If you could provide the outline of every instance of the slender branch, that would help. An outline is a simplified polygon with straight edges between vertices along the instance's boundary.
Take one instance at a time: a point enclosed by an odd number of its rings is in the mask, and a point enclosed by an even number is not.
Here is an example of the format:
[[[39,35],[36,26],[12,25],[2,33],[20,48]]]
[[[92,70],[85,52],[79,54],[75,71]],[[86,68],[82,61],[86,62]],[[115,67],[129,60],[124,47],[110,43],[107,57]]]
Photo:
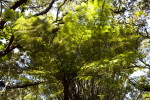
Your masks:
[[[59,7],[57,11],[56,20],[58,20],[58,15],[62,6],[66,3],[67,0],[64,0],[64,1]]]
[[[150,67],[150,65],[146,63],[140,58],[139,60],[145,65],[149,67]]]
[[[14,36],[12,35],[9,41],[8,45],[7,45],[5,50],[0,52],[0,57],[3,56],[4,56],[16,48],[23,48],[18,44],[17,44],[14,46],[13,47]]]
[[[36,83],[31,83],[20,85],[11,86],[7,86],[7,89],[12,89],[21,88],[25,88],[31,86],[35,86],[43,83],[47,83],[45,82],[34,82]]]
[[[62,22],[56,23],[58,21],[62,21],[64,17],[69,13],[67,11],[64,15],[63,14],[61,18],[54,21],[53,23],[55,23],[58,25],[60,24],[64,24],[64,22]]]
[[[110,9],[113,13],[118,14],[123,13],[127,10],[125,9],[123,9],[119,10],[119,9],[116,11],[112,9]]]
[[[46,9],[41,12],[34,15],[35,16],[37,16],[45,14],[50,10],[55,2],[55,0],[52,0],[48,7]]]
[[[5,53],[9,51],[10,47],[12,44],[14,40],[14,36],[11,36],[9,43],[6,48],[4,52]]]
[[[139,68],[139,66],[129,66],[124,68],[125,69],[129,69],[132,68],[130,69],[135,68]]]
[[[140,66],[136,65],[134,66],[129,66],[124,68],[124,69],[128,69],[137,68],[148,68],[145,66]]]
[[[144,29],[146,33],[148,38],[150,38],[149,34],[146,28]]]

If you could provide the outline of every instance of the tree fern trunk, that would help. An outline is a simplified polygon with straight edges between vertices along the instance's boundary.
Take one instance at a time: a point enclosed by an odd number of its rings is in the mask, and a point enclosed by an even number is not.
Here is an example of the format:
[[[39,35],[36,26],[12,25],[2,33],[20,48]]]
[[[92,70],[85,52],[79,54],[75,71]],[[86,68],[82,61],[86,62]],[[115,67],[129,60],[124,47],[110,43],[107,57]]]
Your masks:
[[[66,83],[66,85],[64,82],[63,86],[64,84],[64,92],[63,90],[64,94],[64,100],[69,100],[69,84]]]

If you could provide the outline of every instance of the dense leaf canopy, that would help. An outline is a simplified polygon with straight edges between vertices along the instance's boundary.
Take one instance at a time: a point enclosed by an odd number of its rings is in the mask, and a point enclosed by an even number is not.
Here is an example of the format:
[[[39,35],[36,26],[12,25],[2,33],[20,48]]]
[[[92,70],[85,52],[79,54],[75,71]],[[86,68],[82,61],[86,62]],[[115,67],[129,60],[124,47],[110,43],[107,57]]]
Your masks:
[[[9,0],[11,1],[3,0],[1,2],[0,39],[0,79],[1,99],[7,100],[12,100],[14,99],[19,100],[23,99],[28,100],[127,100],[131,99],[140,100],[149,97],[150,86],[149,83],[149,40],[150,39],[149,34],[148,20],[150,11],[150,2],[147,0],[87,0],[73,0],[75,1],[64,0]],[[146,70],[146,73],[138,77],[135,76],[131,77],[136,72],[140,70]]]

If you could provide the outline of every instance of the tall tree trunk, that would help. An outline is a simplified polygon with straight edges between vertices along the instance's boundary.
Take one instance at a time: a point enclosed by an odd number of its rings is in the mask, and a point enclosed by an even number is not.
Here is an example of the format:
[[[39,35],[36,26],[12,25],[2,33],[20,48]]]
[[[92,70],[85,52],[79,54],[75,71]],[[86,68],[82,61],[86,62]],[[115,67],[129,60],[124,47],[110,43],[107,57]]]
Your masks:
[[[64,94],[64,100],[69,100],[69,84],[67,83],[62,84],[64,85],[64,92],[63,90]]]

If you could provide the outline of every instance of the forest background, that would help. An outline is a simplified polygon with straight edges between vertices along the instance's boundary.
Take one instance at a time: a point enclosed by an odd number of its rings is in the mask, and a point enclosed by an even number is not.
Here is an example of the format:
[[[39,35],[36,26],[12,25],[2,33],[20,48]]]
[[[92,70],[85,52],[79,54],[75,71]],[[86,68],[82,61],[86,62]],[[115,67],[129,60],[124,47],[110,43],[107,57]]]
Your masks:
[[[1,0],[0,3],[0,75],[0,99],[3,100],[143,100],[150,97],[149,90],[150,92],[150,70],[149,55],[150,47],[149,49],[150,29],[148,23],[150,16],[150,0],[9,0]],[[133,76],[133,73],[143,70],[143,74],[139,76]]]

